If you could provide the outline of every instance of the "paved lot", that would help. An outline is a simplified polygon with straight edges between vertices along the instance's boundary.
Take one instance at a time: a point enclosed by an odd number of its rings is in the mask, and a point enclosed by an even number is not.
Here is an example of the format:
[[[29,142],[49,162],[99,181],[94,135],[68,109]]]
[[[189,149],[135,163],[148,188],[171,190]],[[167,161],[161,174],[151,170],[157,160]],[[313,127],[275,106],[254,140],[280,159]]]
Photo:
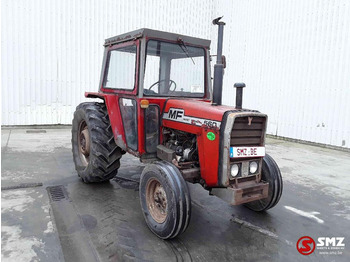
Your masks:
[[[2,129],[2,227],[2,261],[171,261],[350,261],[350,153],[270,139],[267,142],[267,152],[273,156],[281,169],[284,181],[284,190],[281,200],[277,206],[265,213],[255,213],[243,207],[233,207],[215,197],[210,195],[198,185],[189,185],[192,198],[192,219],[188,230],[176,240],[164,241],[157,238],[148,230],[141,213],[138,194],[138,178],[144,166],[136,159],[127,155],[123,156],[118,178],[106,183],[90,185],[82,183],[78,178],[74,169],[71,153],[70,138],[70,129]],[[345,248],[341,250],[342,254],[322,254],[317,249],[309,256],[303,256],[296,251],[296,241],[305,234],[317,240],[318,237],[344,237]]]

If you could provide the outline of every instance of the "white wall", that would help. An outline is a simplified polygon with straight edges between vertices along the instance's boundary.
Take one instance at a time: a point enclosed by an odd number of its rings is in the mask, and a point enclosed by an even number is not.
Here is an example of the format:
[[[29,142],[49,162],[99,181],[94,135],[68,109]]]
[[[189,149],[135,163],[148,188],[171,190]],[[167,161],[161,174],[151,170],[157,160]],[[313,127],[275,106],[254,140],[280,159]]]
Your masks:
[[[268,132],[275,135],[350,148],[350,16],[350,0],[301,0],[289,1],[271,0],[257,1],[232,1],[230,6],[224,10],[227,24],[224,49],[228,59],[228,68],[225,73],[224,102],[233,104],[234,91],[233,82],[243,81],[248,86],[244,91],[243,105],[249,108],[255,108],[269,115],[269,121]]]
[[[212,3],[199,0],[191,1],[127,1],[105,0],[84,1],[62,0],[2,0],[1,12],[2,56],[2,125],[56,124],[70,124],[75,107],[84,99],[84,91],[97,91],[102,61],[104,40],[109,37],[144,27],[192,35],[205,38],[210,38]],[[200,5],[201,10],[198,16],[198,9]]]
[[[224,36],[224,50],[228,67],[225,73],[223,103],[233,105],[235,97],[234,82],[244,81],[248,87],[244,90],[243,106],[257,109],[269,115],[268,133],[293,138],[350,148],[350,48],[350,0],[301,0],[289,1],[269,0],[221,1],[217,0],[173,1],[126,1],[104,0],[77,1],[59,0],[2,0],[1,13],[2,125],[57,124],[70,124],[75,105],[84,100],[84,91],[96,91],[98,87],[104,39],[125,32],[144,27],[196,36],[213,40],[212,53],[216,53],[216,27],[210,24],[212,19],[223,14],[226,24]]]

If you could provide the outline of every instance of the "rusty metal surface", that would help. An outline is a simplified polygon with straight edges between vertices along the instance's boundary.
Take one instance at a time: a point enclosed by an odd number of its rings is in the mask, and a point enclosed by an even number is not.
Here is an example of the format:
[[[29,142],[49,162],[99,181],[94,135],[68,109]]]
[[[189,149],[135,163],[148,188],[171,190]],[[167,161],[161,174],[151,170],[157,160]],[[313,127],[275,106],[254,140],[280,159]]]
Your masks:
[[[200,179],[200,168],[190,168],[181,170],[179,171],[182,173],[183,177],[186,181],[192,182]]]
[[[146,202],[150,213],[152,217],[155,221],[159,223],[163,223],[166,219],[168,213],[167,206],[167,196],[165,192],[163,187],[157,179],[153,178],[147,182],[146,189]]]
[[[232,205],[238,205],[249,202],[257,200],[266,198],[268,195],[268,190],[269,184],[265,182],[261,182],[257,183],[254,181],[247,181],[239,184],[239,187],[217,188],[212,189],[211,193],[224,200]]]
[[[172,163],[173,159],[175,159],[175,151],[171,149],[166,147],[163,145],[158,145],[157,148],[157,156],[158,158],[166,161]]]
[[[79,124],[78,137],[78,145],[80,153],[80,155],[79,153],[82,163],[86,166],[87,166],[89,162],[90,148],[90,137],[87,125],[85,121],[84,120]]]

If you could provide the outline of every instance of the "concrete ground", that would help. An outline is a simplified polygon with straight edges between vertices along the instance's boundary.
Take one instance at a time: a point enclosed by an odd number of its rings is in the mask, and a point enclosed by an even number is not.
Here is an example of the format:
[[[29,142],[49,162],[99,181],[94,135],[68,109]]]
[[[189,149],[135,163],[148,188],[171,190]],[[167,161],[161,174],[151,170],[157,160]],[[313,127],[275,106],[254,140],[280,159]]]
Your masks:
[[[192,217],[190,225],[186,232],[175,240],[167,241],[160,240],[148,230],[141,212],[138,193],[138,181],[143,165],[136,159],[128,155],[123,156],[118,178],[106,183],[89,185],[82,183],[75,172],[71,153],[70,128],[53,129],[2,129],[2,160],[1,173],[2,189],[1,200],[2,222],[1,257],[3,261],[281,261],[350,261],[350,153],[272,139],[267,140],[267,151],[276,161],[280,167],[284,181],[284,192],[278,205],[266,213],[256,213],[240,206],[234,207],[209,194],[198,185],[189,185],[192,199]],[[303,236],[310,236],[317,242],[317,237],[344,237],[345,248],[340,250],[317,249],[309,256],[300,255],[296,248],[297,240]]]

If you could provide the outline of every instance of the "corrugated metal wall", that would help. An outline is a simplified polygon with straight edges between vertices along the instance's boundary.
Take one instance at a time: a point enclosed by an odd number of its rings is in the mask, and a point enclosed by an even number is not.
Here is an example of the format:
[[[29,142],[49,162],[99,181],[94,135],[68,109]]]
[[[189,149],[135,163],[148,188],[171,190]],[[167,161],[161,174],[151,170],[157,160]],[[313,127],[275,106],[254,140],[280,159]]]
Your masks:
[[[233,105],[235,97],[234,82],[244,81],[248,87],[244,90],[244,106],[262,111],[269,115],[268,133],[298,139],[350,148],[350,51],[350,1],[344,0],[304,0],[286,1],[271,0],[221,1],[217,0],[173,1],[137,1],[91,0],[87,1],[49,0],[2,0],[1,12],[2,72],[2,125],[55,124],[70,124],[75,105],[84,100],[83,91],[97,91],[103,50],[102,44],[105,38],[142,27],[146,27],[211,39],[213,44],[211,52],[215,54],[216,28],[210,24],[212,19],[223,14],[226,23],[224,49],[228,67],[225,73],[223,103]]]
[[[70,124],[73,112],[77,104],[84,100],[84,91],[97,91],[101,68],[104,40],[109,37],[143,27],[194,35],[205,38],[210,38],[211,21],[213,3],[199,0],[193,1],[126,1],[104,0],[85,1],[55,0],[2,0],[1,16],[2,52],[2,125],[56,124]],[[197,10],[201,7],[200,16]]]
[[[232,97],[234,97],[233,82],[244,81],[248,87],[244,90],[243,104],[249,108],[256,108],[269,114],[269,120],[268,133],[280,136],[350,148],[350,1],[344,0],[325,1],[327,0],[289,1],[269,0],[267,1],[232,1],[229,7],[224,10],[227,24],[224,49],[228,59],[228,69],[225,74],[225,91],[224,102],[233,104]]]

